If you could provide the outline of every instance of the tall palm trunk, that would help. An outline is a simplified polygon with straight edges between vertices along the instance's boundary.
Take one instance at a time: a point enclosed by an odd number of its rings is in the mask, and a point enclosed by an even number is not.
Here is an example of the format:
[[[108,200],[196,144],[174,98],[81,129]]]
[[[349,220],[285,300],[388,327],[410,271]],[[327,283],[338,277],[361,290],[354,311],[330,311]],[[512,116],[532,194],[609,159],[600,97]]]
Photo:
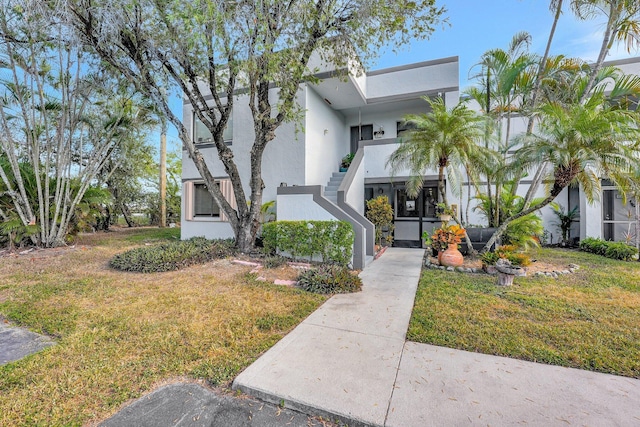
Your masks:
[[[554,18],[548,38],[544,53],[540,61],[534,84],[534,88],[532,96],[531,107],[532,111],[538,105],[544,72],[546,63],[549,56],[551,46],[562,10],[563,0],[556,0],[557,2],[554,6],[552,1],[552,7],[555,7],[555,11]],[[529,187],[525,196],[523,209],[528,208],[542,182],[543,172],[546,166],[544,163],[539,166]],[[528,120],[526,132],[528,136],[532,133],[534,124],[534,117],[530,116]],[[522,175],[520,175],[518,181],[521,179]]]
[[[584,103],[592,89],[598,73],[602,67],[602,65],[611,47],[613,38],[617,31],[614,27],[620,16],[623,5],[618,1],[609,1],[609,14],[599,54],[596,62],[593,66],[589,79],[580,98],[580,103]]]

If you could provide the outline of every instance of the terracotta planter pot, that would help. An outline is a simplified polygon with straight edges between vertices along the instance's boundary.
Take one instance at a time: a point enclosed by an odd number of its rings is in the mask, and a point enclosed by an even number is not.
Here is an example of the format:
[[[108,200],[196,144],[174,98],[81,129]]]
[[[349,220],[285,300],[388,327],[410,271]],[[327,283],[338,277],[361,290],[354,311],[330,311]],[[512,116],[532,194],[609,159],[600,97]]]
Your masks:
[[[464,260],[463,256],[459,250],[455,246],[450,246],[447,250],[439,253],[439,261],[441,265],[445,266],[458,267],[463,265]]]

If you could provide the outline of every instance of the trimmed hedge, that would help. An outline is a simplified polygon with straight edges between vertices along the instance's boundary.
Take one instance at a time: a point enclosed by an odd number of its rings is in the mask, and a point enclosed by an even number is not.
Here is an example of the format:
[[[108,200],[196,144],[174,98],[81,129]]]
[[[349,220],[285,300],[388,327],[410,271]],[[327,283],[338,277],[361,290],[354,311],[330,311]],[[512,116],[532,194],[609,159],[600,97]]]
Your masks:
[[[307,270],[302,272],[298,278],[298,286],[304,290],[315,293],[325,294],[340,293],[348,293],[360,291],[362,287],[362,279],[344,266],[326,264],[316,268]]]
[[[284,252],[290,254],[293,259],[303,258],[311,260],[315,256],[319,257],[322,262],[334,263],[346,266],[351,261],[354,239],[354,233],[351,225],[344,221],[275,221],[263,225],[263,240],[264,248],[267,253]]]
[[[109,266],[117,270],[147,273],[171,271],[195,264],[201,264],[216,259],[227,257],[234,253],[233,240],[208,240],[202,237],[196,237],[191,239],[182,241],[175,241],[154,246],[140,247],[117,255],[109,262]]]
[[[597,238],[593,238],[589,237],[584,239],[580,243],[580,250],[587,252],[593,253],[610,258],[618,260],[629,261],[633,260],[638,254],[637,248],[630,246],[623,242],[615,242],[607,241]]]

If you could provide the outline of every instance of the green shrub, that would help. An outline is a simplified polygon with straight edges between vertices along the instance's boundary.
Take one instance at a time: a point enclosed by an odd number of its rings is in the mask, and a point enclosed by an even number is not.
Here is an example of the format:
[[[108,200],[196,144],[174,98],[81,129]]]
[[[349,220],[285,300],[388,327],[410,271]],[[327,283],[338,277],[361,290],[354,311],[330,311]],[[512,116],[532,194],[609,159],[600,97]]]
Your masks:
[[[366,210],[365,217],[375,225],[375,240],[377,245],[382,245],[383,236],[387,246],[391,246],[393,239],[393,234],[394,226],[393,221],[394,213],[393,208],[389,202],[388,197],[384,195],[381,195],[366,202]],[[383,230],[387,230],[384,233]]]
[[[481,256],[482,263],[486,265],[495,265],[495,264],[500,258],[500,256],[495,252],[483,252]]]
[[[589,237],[584,239],[580,243],[580,250],[596,254],[617,260],[630,261],[634,259],[638,254],[637,248],[630,246],[623,242],[613,242],[607,241],[597,238],[593,238]]]
[[[153,272],[160,272],[176,270],[191,265],[204,263],[213,259],[223,258],[232,255],[234,251],[232,240],[208,240],[202,237],[197,237],[187,240],[164,243],[159,245],[136,248],[115,256],[109,263],[110,267],[118,270],[148,273]]]
[[[588,237],[580,241],[579,248],[583,251],[593,253],[600,255],[605,255],[607,247],[607,242],[601,239],[597,238]]]
[[[511,245],[504,245],[497,248],[495,252],[486,252],[481,255],[482,262],[486,265],[495,265],[497,261],[501,258],[509,260],[513,266],[525,267],[531,264],[531,261],[529,256],[523,253],[517,251],[515,246]]]
[[[278,251],[290,254],[293,259],[312,259],[315,255],[323,262],[335,263],[343,265],[347,265],[351,261],[354,238],[354,233],[351,225],[344,221],[276,221],[263,225],[263,244],[266,253],[272,254]]]
[[[310,292],[323,294],[340,293],[347,293],[360,291],[362,286],[362,280],[350,270],[343,266],[332,264],[324,264],[322,266],[304,271],[298,276],[298,286],[303,289]]]
[[[638,254],[638,250],[634,247],[630,246],[623,242],[610,242],[606,250],[605,255],[606,257],[614,259],[626,261],[630,261]]]

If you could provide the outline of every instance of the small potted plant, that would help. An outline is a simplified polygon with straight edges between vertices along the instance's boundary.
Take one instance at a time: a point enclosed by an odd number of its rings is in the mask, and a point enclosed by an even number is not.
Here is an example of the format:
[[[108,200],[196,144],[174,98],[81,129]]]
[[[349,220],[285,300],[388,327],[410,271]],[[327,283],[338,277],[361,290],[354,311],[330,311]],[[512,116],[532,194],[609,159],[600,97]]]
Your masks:
[[[441,221],[444,223],[448,223],[455,214],[455,211],[444,203],[437,203],[436,206],[436,212],[439,216]]]
[[[354,154],[353,153],[349,153],[342,158],[340,166],[340,172],[346,172],[348,169],[354,158]]]

